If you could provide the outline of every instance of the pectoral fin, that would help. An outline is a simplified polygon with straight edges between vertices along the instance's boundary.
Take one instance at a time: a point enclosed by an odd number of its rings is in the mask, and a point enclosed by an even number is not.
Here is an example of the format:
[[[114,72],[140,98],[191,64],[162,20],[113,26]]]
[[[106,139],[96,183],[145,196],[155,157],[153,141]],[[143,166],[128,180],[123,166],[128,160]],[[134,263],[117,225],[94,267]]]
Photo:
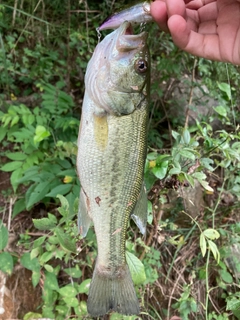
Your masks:
[[[142,187],[138,200],[135,206],[132,214],[131,217],[134,221],[140,230],[141,234],[145,234],[146,230],[147,218],[148,212],[147,197],[147,193],[145,185],[143,183]]]
[[[81,188],[80,195],[79,203],[78,216],[78,226],[80,234],[84,237],[85,237],[88,231],[89,227],[91,223],[91,219],[88,212],[89,211],[89,207],[88,200],[82,189]]]
[[[138,93],[140,92],[136,91],[136,93],[130,93],[115,91],[108,91],[108,97],[110,98],[111,102],[111,106],[110,108],[113,113],[117,115],[125,115],[130,114],[135,110],[137,109],[140,104],[145,98],[145,96]],[[136,89],[138,88],[139,91],[139,89],[137,86]]]

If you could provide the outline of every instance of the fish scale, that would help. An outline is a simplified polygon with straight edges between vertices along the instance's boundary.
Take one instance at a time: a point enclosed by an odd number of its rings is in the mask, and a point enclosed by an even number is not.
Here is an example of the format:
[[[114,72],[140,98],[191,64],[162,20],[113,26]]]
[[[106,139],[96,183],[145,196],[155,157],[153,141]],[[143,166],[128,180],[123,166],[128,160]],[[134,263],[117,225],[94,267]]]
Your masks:
[[[117,30],[110,34],[98,45],[88,66],[85,81],[86,88],[83,104],[78,146],[77,167],[81,185],[81,190],[79,208],[79,228],[83,236],[85,236],[92,220],[97,238],[98,252],[95,268],[90,286],[87,306],[89,313],[93,316],[105,315],[110,310],[125,314],[139,314],[139,305],[126,261],[125,251],[126,233],[129,219],[131,215],[143,233],[144,232],[147,218],[147,198],[143,186],[143,175],[146,155],[149,99],[149,68],[143,71],[136,69],[136,65],[149,64],[149,54],[146,42],[147,35],[145,31],[138,35],[131,35],[131,23],[125,22]]]

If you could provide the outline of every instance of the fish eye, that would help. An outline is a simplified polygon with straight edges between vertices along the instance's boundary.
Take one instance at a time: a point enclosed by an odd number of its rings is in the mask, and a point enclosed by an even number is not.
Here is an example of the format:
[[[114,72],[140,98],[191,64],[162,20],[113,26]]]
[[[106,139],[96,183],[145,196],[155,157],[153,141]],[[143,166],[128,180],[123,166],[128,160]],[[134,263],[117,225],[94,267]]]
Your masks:
[[[141,74],[146,72],[148,68],[148,64],[146,60],[145,59],[141,59],[141,58],[135,61],[135,63],[134,67],[135,67],[136,72],[140,74],[141,72]]]

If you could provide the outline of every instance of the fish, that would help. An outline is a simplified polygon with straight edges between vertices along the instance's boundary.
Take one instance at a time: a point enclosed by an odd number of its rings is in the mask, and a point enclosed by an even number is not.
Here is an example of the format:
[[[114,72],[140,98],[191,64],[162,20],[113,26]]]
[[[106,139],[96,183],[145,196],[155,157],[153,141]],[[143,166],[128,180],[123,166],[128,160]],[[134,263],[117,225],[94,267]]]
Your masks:
[[[98,251],[94,270],[90,285],[87,304],[88,313],[92,316],[101,316],[113,311],[127,315],[135,315],[140,313],[139,302],[134,287],[129,268],[126,262],[125,244],[126,240],[126,233],[130,217],[134,220],[141,232],[145,234],[147,219],[147,194],[143,179],[147,147],[147,134],[149,114],[150,56],[147,41],[148,34],[144,31],[139,34],[133,34],[133,28],[130,22],[125,21],[114,31],[106,36],[96,47],[87,67],[85,78],[85,89],[78,142],[77,169],[81,187],[79,201],[78,224],[80,232],[84,238],[92,222],[96,233]]]
[[[121,11],[113,14],[109,17],[103,21],[103,22],[98,28],[99,32],[100,31],[108,29],[115,29],[119,27],[124,21],[128,21],[136,25],[148,23],[153,21],[153,19],[150,12],[150,3],[146,2],[142,2],[144,3],[139,3],[135,5]]]

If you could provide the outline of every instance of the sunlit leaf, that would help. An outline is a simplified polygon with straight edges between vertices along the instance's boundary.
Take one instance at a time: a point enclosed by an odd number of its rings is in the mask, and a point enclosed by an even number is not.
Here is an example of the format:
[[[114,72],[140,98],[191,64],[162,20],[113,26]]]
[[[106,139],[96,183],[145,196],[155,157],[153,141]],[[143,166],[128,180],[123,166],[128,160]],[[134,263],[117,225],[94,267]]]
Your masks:
[[[205,256],[207,247],[206,242],[206,241],[205,237],[203,233],[201,233],[200,238],[200,246],[203,258]]]
[[[216,245],[213,241],[210,240],[206,241],[208,242],[209,249],[210,249],[214,257],[217,262],[218,264],[220,259],[220,254],[218,249]]]
[[[87,279],[83,281],[78,287],[78,293],[84,293],[88,294],[91,281],[91,279]]]
[[[217,82],[217,84],[219,88],[222,92],[225,92],[228,98],[228,100],[231,100],[231,88],[229,84],[227,83],[221,83]]]
[[[205,230],[204,229],[203,233],[205,236],[206,237],[212,240],[218,239],[220,236],[219,232],[217,230],[210,228],[209,228]]]
[[[52,221],[48,218],[43,218],[41,219],[33,219],[34,226],[38,229],[41,230],[49,230],[55,227],[56,227],[56,223]]]
[[[61,295],[67,297],[67,296],[71,297],[75,297],[76,296],[78,292],[77,291],[73,286],[69,284],[70,285],[67,285],[63,287],[61,287],[58,291]]]
[[[3,225],[2,221],[0,219],[0,250],[2,250],[7,246],[8,240],[8,232],[7,228]]]
[[[36,128],[35,133],[34,139],[33,137],[35,143],[40,142],[50,136],[51,134],[44,126],[40,125],[39,124]]]
[[[9,172],[13,171],[19,168],[23,165],[23,162],[21,161],[11,161],[13,162],[9,162],[3,165],[1,168],[2,171]]]
[[[145,279],[146,281],[146,276],[144,266],[142,262],[134,255],[128,251],[126,251],[126,258],[132,278],[134,284],[138,285],[144,283]]]
[[[12,273],[13,267],[13,259],[10,253],[6,252],[2,252],[1,254],[0,252],[0,270],[9,275]]]

